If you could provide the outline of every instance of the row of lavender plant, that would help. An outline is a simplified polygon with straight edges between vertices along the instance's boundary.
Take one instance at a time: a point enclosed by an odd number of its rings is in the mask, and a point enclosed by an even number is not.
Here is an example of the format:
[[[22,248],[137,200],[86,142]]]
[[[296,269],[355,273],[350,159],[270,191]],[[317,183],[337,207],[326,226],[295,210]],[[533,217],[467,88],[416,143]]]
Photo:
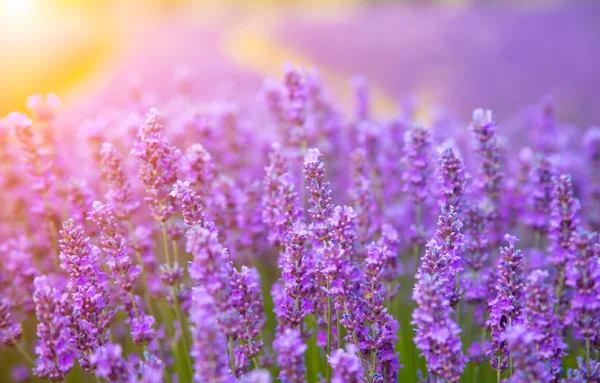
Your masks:
[[[78,136],[63,126],[56,96],[32,96],[26,103],[31,115],[13,112],[0,122],[2,204],[0,284],[0,344],[8,349],[0,357],[2,379],[69,381],[130,382],[295,382],[373,383],[405,381],[443,382],[488,381],[490,366],[498,382],[599,382],[600,335],[600,128],[591,127],[580,140],[576,129],[556,123],[552,101],[546,100],[520,124],[505,130],[515,141],[507,142],[490,111],[476,109],[467,128],[447,114],[432,114],[426,127],[416,119],[424,112],[411,100],[402,104],[399,115],[387,121],[372,116],[368,85],[358,77],[353,83],[356,97],[355,116],[344,118],[317,74],[286,67],[283,82],[268,80],[257,102],[245,110],[226,103],[200,104],[183,79],[179,96],[164,102],[161,114],[149,105],[143,88],[132,88],[129,102],[83,122]],[[416,356],[425,360],[426,372],[400,364]]]

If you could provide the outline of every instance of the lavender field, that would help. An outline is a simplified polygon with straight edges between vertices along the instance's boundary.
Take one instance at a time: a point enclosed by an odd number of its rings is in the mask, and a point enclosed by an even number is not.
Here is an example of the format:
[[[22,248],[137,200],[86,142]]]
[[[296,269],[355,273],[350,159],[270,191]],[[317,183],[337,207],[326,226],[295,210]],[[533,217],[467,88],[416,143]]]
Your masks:
[[[71,92],[37,92],[0,117],[0,382],[286,383],[497,382],[600,382],[600,125],[600,75],[594,41],[600,34],[600,7],[591,2],[535,8],[493,5],[462,8],[389,4],[355,7],[319,18],[293,8],[255,14],[229,11],[210,21],[198,18],[195,8],[161,18],[142,33],[131,33],[104,72],[92,74],[95,86]]]

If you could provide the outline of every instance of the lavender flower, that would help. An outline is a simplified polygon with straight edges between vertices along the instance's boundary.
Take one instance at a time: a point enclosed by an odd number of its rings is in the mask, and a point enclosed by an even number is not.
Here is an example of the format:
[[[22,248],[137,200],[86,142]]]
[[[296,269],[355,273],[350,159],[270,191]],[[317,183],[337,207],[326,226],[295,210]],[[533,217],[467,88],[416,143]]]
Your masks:
[[[269,154],[269,166],[265,167],[266,173],[263,183],[264,187],[262,219],[263,223],[269,227],[269,241],[274,245],[279,246],[285,244],[285,236],[301,213],[298,195],[295,189],[294,183],[289,172],[287,162],[281,150],[281,145],[276,143],[271,146],[271,151]]]
[[[226,339],[217,322],[218,315],[216,309],[215,302],[209,293],[201,287],[197,287],[193,289],[192,302],[192,309],[190,318],[193,343],[191,355],[194,359],[194,382],[199,383],[207,382],[210,383],[232,383],[236,381],[228,366],[228,361],[226,349]]]
[[[554,188],[554,169],[552,164],[548,158],[540,155],[536,159],[529,175],[529,183],[527,203],[527,214],[525,217],[525,222],[538,236],[547,234],[549,227],[549,220],[552,210],[552,203]]]
[[[504,371],[508,366],[508,360],[510,351],[506,348],[506,343],[502,340],[502,335],[505,331],[507,327],[517,324],[520,319],[523,308],[523,294],[524,286],[522,261],[523,257],[522,252],[513,246],[518,240],[516,237],[506,234],[505,239],[509,244],[509,246],[500,248],[500,256],[498,268],[499,272],[496,288],[496,298],[489,302],[490,312],[490,318],[487,323],[492,335],[491,366],[497,371]]]
[[[118,344],[107,343],[95,351],[90,358],[90,363],[97,377],[106,379],[111,382],[124,382],[128,381],[131,374],[130,367],[126,361],[122,358],[122,347]]]
[[[549,383],[554,381],[552,376],[546,366],[540,353],[536,348],[535,335],[522,325],[516,325],[507,329],[502,335],[502,339],[506,344],[509,351],[511,353],[514,364],[516,370],[510,379],[510,383],[525,383],[530,382]]]
[[[278,335],[273,344],[274,349],[277,353],[277,363],[280,369],[279,379],[283,383],[301,383],[306,381],[306,368],[304,362],[304,355],[307,349],[298,330],[288,328]]]
[[[463,270],[462,263],[462,254],[464,250],[463,236],[460,231],[462,227],[462,223],[458,218],[457,214],[453,207],[442,206],[441,213],[438,219],[438,228],[433,239],[428,242],[426,250],[416,275],[416,279],[419,280],[427,276],[437,275],[441,285],[445,285],[445,296],[453,307],[460,299],[461,292],[457,287],[459,273]],[[418,288],[419,284],[414,287]]]
[[[59,242],[60,250],[61,267],[67,271],[70,277],[67,285],[71,298],[67,303],[66,310],[70,313],[73,332],[76,336],[76,347],[80,354],[80,364],[85,368],[90,368],[88,358],[98,347],[103,345],[107,337],[104,332],[106,324],[103,311],[107,303],[105,287],[106,275],[99,268],[99,249],[89,246],[89,237],[85,237],[82,227],[76,227],[72,219],[65,222],[60,232],[61,238]]]
[[[288,136],[288,141],[292,144],[297,144],[305,140],[305,133],[303,126],[306,120],[307,108],[307,94],[306,83],[304,77],[299,71],[289,64],[285,64],[284,73],[285,71],[283,83],[286,91],[286,97],[285,112],[286,120],[289,125]]]
[[[598,237],[598,233],[591,233],[579,227],[572,235],[571,239],[574,253],[567,266],[566,277],[565,284],[574,289],[574,296],[570,300],[570,310],[567,316],[566,321],[574,327],[576,335],[584,339],[589,342],[591,338],[597,335],[600,327],[600,297],[598,293],[600,290],[600,267],[596,258],[600,255],[600,242]]]
[[[156,109],[151,109],[147,115],[145,123],[140,128],[132,153],[140,160],[139,177],[146,187],[147,199],[154,219],[164,223],[173,215],[174,207],[174,201],[170,193],[172,185],[177,179],[179,151],[169,144],[168,140],[163,137],[163,129]]]
[[[398,362],[399,356],[394,350],[397,339],[396,333],[399,327],[397,321],[389,314],[384,306],[385,294],[382,281],[384,268],[386,263],[386,249],[372,244],[368,248],[367,256],[363,264],[364,282],[364,298],[363,308],[365,320],[371,323],[371,334],[365,343],[370,354],[375,354],[374,365],[371,366],[371,371],[377,371],[385,381],[393,382],[398,380],[398,371],[400,367]]]
[[[12,317],[10,309],[11,309],[8,299],[0,297],[0,345],[9,346],[13,346],[17,344],[21,338],[22,334],[22,327],[20,323],[13,323]]]
[[[555,301],[553,288],[547,282],[549,272],[537,269],[531,272],[527,279],[527,283],[525,287],[525,300],[523,310],[523,326],[530,335],[535,346],[535,352],[541,361],[549,363],[551,375],[555,377],[560,376],[562,362],[562,358],[565,354],[566,346],[563,342],[561,337],[562,327],[554,310]]]
[[[306,248],[306,242],[308,238],[308,234],[303,224],[296,224],[291,231],[287,234],[285,251],[281,255],[278,266],[281,270],[281,282],[283,286],[280,297],[277,301],[275,309],[280,326],[295,328],[303,322],[305,316],[313,312],[313,304],[310,299],[314,293],[315,287],[314,263]]]
[[[74,340],[71,334],[70,328],[71,324],[69,318],[61,314],[62,299],[59,291],[49,285],[48,279],[44,276],[39,276],[34,281],[35,288],[34,295],[34,301],[36,309],[36,315],[38,320],[37,333],[39,340],[35,350],[38,357],[34,370],[34,374],[41,378],[53,380],[63,380],[69,372],[74,367],[75,353],[72,344]]]
[[[317,149],[309,149],[304,158],[303,168],[305,179],[307,183],[307,190],[310,196],[308,200],[311,207],[307,210],[313,220],[310,227],[315,234],[316,238],[322,241],[326,241],[329,234],[329,230],[327,220],[331,214],[331,191],[329,188],[329,183],[325,181],[325,167],[323,162],[320,158],[322,153]]]
[[[467,173],[465,165],[457,149],[453,147],[453,143],[445,143],[439,150],[439,165],[437,179],[440,191],[439,200],[439,205],[453,206],[458,212],[461,208],[461,203],[466,187],[467,182],[471,176]]]
[[[568,175],[562,175],[554,181],[554,193],[551,207],[552,211],[550,223],[550,230],[548,236],[550,243],[549,250],[548,248],[550,262],[562,272],[563,271],[573,249],[572,236],[580,222],[579,213],[581,206],[579,200],[574,197],[572,178]]]
[[[457,323],[451,318],[453,311],[447,298],[443,292],[447,282],[443,276],[436,274],[423,274],[418,281],[413,292],[413,298],[417,303],[418,307],[413,311],[411,324],[416,327],[414,341],[416,345],[421,351],[427,363],[427,369],[431,375],[439,377],[449,382],[458,382],[465,367],[467,360],[462,351],[462,343],[459,336],[461,330]]]
[[[115,211],[118,217],[122,219],[126,219],[131,218],[132,213],[139,207],[139,202],[135,201],[131,184],[128,176],[124,168],[122,156],[116,148],[115,149],[111,143],[103,142],[100,152],[100,167],[102,178],[108,183],[109,188],[105,196],[107,200],[115,207]]]
[[[586,211],[588,220],[592,229],[598,231],[600,230],[600,215],[599,211],[600,207],[600,127],[596,126],[592,126],[587,131],[584,137],[583,141],[588,163],[587,186],[586,201],[589,208]]]
[[[346,350],[338,349],[328,356],[328,363],[332,366],[333,372],[332,383],[364,383],[367,381],[364,377],[364,370],[355,348],[353,345],[347,345]]]
[[[248,359],[253,359],[258,355],[263,345],[262,340],[255,341],[255,338],[259,335],[263,328],[266,320],[263,308],[262,298],[260,288],[261,284],[257,270],[253,268],[252,269],[242,266],[241,271],[235,271],[232,276],[231,283],[232,290],[231,303],[240,316],[242,321],[242,327],[236,337],[246,343],[240,347]]]
[[[212,184],[216,177],[215,165],[211,155],[200,143],[195,143],[188,148],[182,160],[182,172],[186,181],[190,182],[194,189],[203,196],[207,198],[207,194],[211,189]]]
[[[353,152],[351,157],[353,168],[353,182],[354,184],[349,193],[349,197],[353,204],[357,215],[357,236],[360,243],[365,244],[372,239],[379,225],[378,220],[378,209],[375,196],[373,192],[373,187],[367,171],[367,152],[362,148],[358,148]]]
[[[431,170],[430,167],[429,152],[431,144],[431,133],[421,125],[416,125],[405,132],[404,143],[404,156],[403,161],[406,168],[403,177],[405,184],[405,189],[415,206],[419,206],[424,204],[428,195],[428,183]]]

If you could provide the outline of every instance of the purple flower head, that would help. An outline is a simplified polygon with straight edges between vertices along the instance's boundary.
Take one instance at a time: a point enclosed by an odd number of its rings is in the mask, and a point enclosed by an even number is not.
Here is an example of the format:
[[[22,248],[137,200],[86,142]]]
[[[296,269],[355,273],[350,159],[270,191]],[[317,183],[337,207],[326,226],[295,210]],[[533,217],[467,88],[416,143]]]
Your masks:
[[[72,345],[74,341],[70,329],[70,318],[61,314],[62,299],[59,291],[49,285],[47,276],[39,276],[34,281],[35,289],[33,297],[36,309],[36,316],[38,320],[37,329],[38,342],[35,349],[37,357],[36,364],[33,371],[35,375],[41,378],[53,380],[63,380],[74,366],[75,352]]]
[[[104,331],[106,325],[103,312],[107,304],[106,292],[106,285],[107,279],[105,274],[99,270],[99,249],[91,246],[81,227],[75,226],[73,220],[71,219],[63,223],[63,228],[60,232],[61,239],[59,240],[61,267],[68,272],[70,276],[67,286],[71,298],[66,303],[66,310],[70,312],[72,329],[76,337],[76,347],[80,352],[80,364],[85,368],[89,368],[88,356],[98,347],[104,343],[106,338]]]
[[[347,344],[346,350],[340,349],[333,351],[331,355],[327,356],[329,363],[333,370],[333,376],[331,380],[332,383],[365,383],[364,370],[356,349],[353,344]]]
[[[147,114],[145,123],[140,127],[132,153],[140,161],[139,172],[139,177],[146,187],[147,199],[153,216],[157,221],[165,222],[174,214],[174,199],[170,194],[171,188],[177,179],[179,158],[180,154],[176,148],[169,144],[168,140],[163,136],[163,128],[160,122],[158,112],[154,108]]]
[[[190,329],[192,334],[193,344],[190,354],[194,360],[194,382],[199,383],[232,383],[236,381],[232,374],[228,364],[228,359],[226,349],[226,339],[217,322],[217,315],[215,302],[209,293],[201,287],[194,287],[192,294],[192,309],[190,315]]]
[[[522,252],[514,247],[517,238],[508,234],[504,236],[509,245],[500,249],[500,257],[498,267],[499,271],[496,286],[496,298],[489,302],[490,312],[490,317],[487,324],[492,333],[491,365],[497,371],[502,371],[508,367],[508,361],[509,351],[506,347],[506,343],[502,339],[502,335],[506,328],[516,324],[520,321],[523,308],[524,276],[523,275],[523,257]]]
[[[563,342],[561,334],[562,332],[562,327],[554,310],[554,306],[556,302],[554,295],[554,289],[548,282],[548,271],[538,269],[531,272],[527,278],[527,282],[525,288],[525,301],[523,311],[523,317],[524,325],[528,332],[532,335],[535,348],[540,360],[549,364],[551,372],[553,376],[559,376],[561,372],[562,358],[565,354],[566,346]]]
[[[570,175],[561,175],[559,178],[554,180],[553,198],[551,206],[551,212],[550,227],[548,237],[550,241],[550,245],[548,250],[550,262],[560,269],[564,268],[573,250],[572,236],[578,226],[580,221],[579,214],[581,207],[579,200],[574,197],[572,180]]]
[[[240,383],[272,383],[273,380],[269,371],[267,370],[253,370],[242,376],[239,380]]]
[[[542,156],[538,156],[535,161],[529,175],[529,184],[527,190],[527,212],[525,217],[525,221],[528,226],[541,235],[545,235],[549,229],[549,222],[552,210],[552,202],[554,194],[554,189],[555,169],[549,158]]]
[[[97,377],[106,379],[112,382],[127,382],[129,377],[131,374],[130,367],[124,359],[122,355],[122,347],[118,344],[107,343],[95,351],[90,358],[90,363]]]
[[[584,147],[586,151],[588,168],[586,180],[586,205],[588,208],[586,210],[588,222],[593,230],[600,231],[600,145],[600,126],[592,126],[587,131],[583,140]]]
[[[459,326],[452,318],[453,311],[447,298],[443,292],[447,282],[444,277],[436,273],[431,275],[422,275],[418,281],[413,292],[413,298],[417,303],[417,308],[412,312],[412,323],[415,327],[415,333],[414,342],[421,351],[427,363],[427,371],[449,382],[458,382],[464,370],[467,359],[462,351],[462,343],[459,335],[461,331]]]
[[[506,329],[502,336],[502,340],[506,345],[512,357],[515,372],[509,381],[512,383],[526,383],[530,382],[549,383],[554,381],[553,376],[547,368],[541,354],[536,348],[535,335],[524,326],[519,324]]]
[[[266,173],[263,182],[263,188],[264,192],[262,200],[263,207],[262,216],[262,221],[269,229],[268,237],[270,242],[275,245],[281,245],[285,244],[285,237],[287,233],[291,228],[295,220],[299,218],[301,214],[300,202],[298,194],[295,190],[294,182],[289,171],[287,161],[284,155],[280,144],[273,143],[269,155],[269,164],[265,169]]]
[[[293,126],[301,127],[304,123],[306,119],[307,107],[307,92],[305,79],[303,75],[289,63],[284,66],[284,76],[283,83],[286,90],[287,102],[286,113],[287,121]]]
[[[309,194],[308,201],[310,205],[308,212],[312,219],[311,228],[318,240],[325,241],[329,233],[327,221],[331,214],[332,209],[331,200],[331,191],[329,188],[329,182],[325,182],[325,166],[323,162],[320,158],[322,153],[317,149],[309,149],[304,158],[303,170],[307,186],[306,188]]]
[[[176,198],[179,203],[184,222],[187,227],[190,227],[196,225],[204,226],[208,225],[203,209],[202,200],[198,194],[192,190],[190,183],[186,181],[178,181],[174,184],[170,195],[175,198]]]
[[[463,213],[464,221],[466,250],[463,256],[464,263],[470,268],[476,272],[482,269],[489,257],[489,241],[487,237],[488,227],[488,216],[485,210],[478,204],[470,203],[464,207]]]
[[[404,156],[403,160],[405,167],[405,172],[403,175],[403,179],[406,191],[415,205],[422,205],[426,200],[429,192],[428,185],[431,171],[430,166],[430,160],[431,132],[420,125],[416,125],[405,132],[404,143]]]
[[[111,205],[104,204],[99,201],[95,201],[92,205],[92,209],[89,214],[89,218],[97,227],[101,233],[101,247],[104,253],[105,258],[105,262],[109,269],[118,286],[126,292],[130,292],[133,288],[141,271],[140,267],[133,264],[129,248],[126,243],[126,239],[121,235],[114,209]]]
[[[108,201],[115,206],[115,210],[118,217],[122,219],[130,218],[132,214],[139,206],[139,202],[134,200],[132,187],[124,166],[122,157],[118,150],[109,142],[104,142],[100,151],[100,169],[102,177],[109,186],[108,190],[105,196]]]
[[[257,356],[263,345],[262,340],[256,341],[255,339],[263,329],[266,319],[263,306],[263,300],[260,288],[261,284],[257,270],[254,268],[249,268],[242,266],[241,271],[234,271],[231,281],[232,293],[230,302],[242,319],[242,329],[238,332],[237,337],[245,342],[241,349],[249,360]]]
[[[277,354],[277,363],[280,370],[279,378],[282,383],[302,383],[306,381],[306,369],[304,361],[304,355],[307,349],[307,345],[303,341],[299,331],[288,328],[278,335],[273,343],[273,347]]]
[[[305,316],[313,311],[312,306],[311,299],[315,289],[315,266],[312,258],[306,248],[306,242],[308,238],[308,233],[305,228],[305,224],[297,223],[290,232],[286,235],[286,247],[279,260],[279,267],[281,270],[281,281],[284,289],[285,297],[281,297],[277,306],[279,307],[278,318],[281,326],[286,324],[294,328],[301,324]]]
[[[210,153],[199,143],[195,143],[188,148],[182,160],[182,171],[185,180],[189,182],[202,196],[206,197],[211,188],[211,186],[216,177],[216,173],[214,161]]]
[[[439,200],[439,205],[454,206],[455,210],[460,210],[463,197],[466,187],[467,182],[470,177],[466,170],[464,162],[458,151],[451,142],[447,142],[443,146],[439,148],[439,163],[437,179],[440,191]]]
[[[0,346],[11,346],[16,345],[19,341],[22,335],[22,327],[20,323],[13,323],[12,316],[10,310],[11,308],[8,299],[0,297]]]
[[[472,121],[470,127],[475,136],[476,142],[476,149],[481,161],[481,173],[478,180],[480,190],[487,196],[489,201],[495,209],[498,197],[501,190],[501,183],[504,175],[501,169],[500,147],[496,133],[497,125],[490,110],[477,109],[473,113]]]
[[[567,323],[571,324],[575,330],[576,336],[586,339],[590,339],[598,334],[600,323],[600,266],[597,259],[600,254],[600,243],[598,233],[591,233],[579,227],[572,235],[571,239],[573,248],[573,256],[567,264],[565,285],[574,289],[574,295],[570,300],[570,310],[567,316]]]
[[[378,209],[375,196],[373,190],[373,186],[371,182],[367,167],[367,152],[362,148],[358,148],[351,155],[353,171],[353,186],[349,192],[349,196],[355,208],[357,216],[357,233],[359,241],[363,244],[365,244],[372,239],[379,225],[378,218]]]
[[[453,307],[460,299],[461,292],[457,287],[457,277],[463,269],[462,264],[462,255],[464,251],[464,243],[463,236],[460,231],[462,227],[462,223],[453,207],[442,206],[440,215],[438,219],[438,228],[433,239],[428,242],[417,273],[416,278],[420,279],[426,276],[437,275],[441,285],[445,285],[445,295]],[[419,284],[414,288],[418,288]]]

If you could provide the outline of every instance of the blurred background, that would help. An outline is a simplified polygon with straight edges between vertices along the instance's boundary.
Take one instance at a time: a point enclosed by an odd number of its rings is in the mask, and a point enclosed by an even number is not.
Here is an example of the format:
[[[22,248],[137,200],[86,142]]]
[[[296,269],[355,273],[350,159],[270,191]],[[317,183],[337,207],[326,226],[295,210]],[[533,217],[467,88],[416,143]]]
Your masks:
[[[349,91],[348,78],[354,74],[364,75],[374,88],[376,106],[381,112],[391,111],[404,96],[411,94],[427,105],[442,105],[466,120],[474,107],[490,107],[500,116],[511,116],[548,93],[556,99],[559,119],[582,125],[600,122],[600,1],[515,1],[378,1],[338,0],[288,1],[84,0],[0,0],[0,116],[23,107],[27,96],[32,93],[53,91],[63,99],[67,108],[80,115],[92,114],[99,105],[118,103],[132,79],[155,91],[159,99],[175,91],[181,73],[191,73],[191,85],[202,98],[242,98],[255,95],[266,75],[280,76],[284,61],[317,69],[343,102]]]

